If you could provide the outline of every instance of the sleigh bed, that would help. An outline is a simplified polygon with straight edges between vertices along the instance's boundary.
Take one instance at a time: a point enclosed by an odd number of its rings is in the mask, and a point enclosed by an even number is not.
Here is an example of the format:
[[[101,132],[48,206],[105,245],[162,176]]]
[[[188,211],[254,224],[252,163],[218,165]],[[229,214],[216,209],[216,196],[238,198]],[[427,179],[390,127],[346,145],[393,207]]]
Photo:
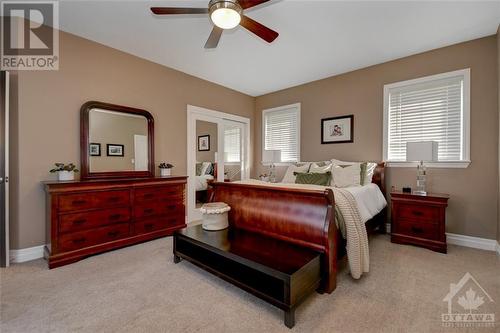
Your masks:
[[[269,186],[250,184],[214,182],[210,202],[222,201],[230,205],[229,219],[230,227],[249,231],[315,250],[322,254],[321,272],[322,276],[320,291],[330,293],[336,289],[337,260],[345,255],[345,241],[342,237],[335,220],[335,198],[332,189],[316,190],[290,188],[279,186]],[[385,208],[365,223],[368,233],[377,231],[385,232]],[[375,169],[372,183],[377,185],[381,192],[385,197],[385,163],[379,163]]]

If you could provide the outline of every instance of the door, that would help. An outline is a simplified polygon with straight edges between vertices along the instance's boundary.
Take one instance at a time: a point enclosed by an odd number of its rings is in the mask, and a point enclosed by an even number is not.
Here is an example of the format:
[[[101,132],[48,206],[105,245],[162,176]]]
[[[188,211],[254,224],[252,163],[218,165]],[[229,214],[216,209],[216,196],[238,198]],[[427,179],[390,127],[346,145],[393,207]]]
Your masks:
[[[205,184],[205,178],[210,176],[197,174],[197,164],[213,161],[216,171],[212,176],[216,182],[244,180],[249,178],[249,146],[249,119],[234,115],[188,105],[187,140],[187,166],[188,182],[187,209],[188,215],[187,222],[199,221],[202,217],[200,210],[201,205],[209,199],[203,191],[210,190]],[[210,148],[208,150],[208,139]]]
[[[5,267],[9,266],[9,214],[8,210],[9,202],[9,193],[8,182],[9,172],[8,168],[9,140],[9,73],[1,70],[0,75],[0,132],[0,241],[1,245],[0,252],[0,266]]]
[[[134,135],[134,171],[148,171],[148,137],[145,135]]]

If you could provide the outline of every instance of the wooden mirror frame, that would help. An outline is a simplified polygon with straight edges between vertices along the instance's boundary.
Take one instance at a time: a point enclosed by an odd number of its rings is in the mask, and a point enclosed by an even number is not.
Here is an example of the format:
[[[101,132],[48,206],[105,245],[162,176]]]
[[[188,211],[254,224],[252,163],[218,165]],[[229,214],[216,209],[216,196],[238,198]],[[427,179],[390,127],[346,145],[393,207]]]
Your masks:
[[[82,105],[80,112],[80,124],[81,138],[80,142],[81,148],[81,180],[98,179],[121,178],[147,178],[155,176],[154,143],[154,118],[148,111],[129,107],[94,101],[89,101]],[[95,108],[112,111],[143,116],[147,119],[148,133],[148,171],[119,171],[97,172],[90,172],[89,137],[89,119],[90,111]]]

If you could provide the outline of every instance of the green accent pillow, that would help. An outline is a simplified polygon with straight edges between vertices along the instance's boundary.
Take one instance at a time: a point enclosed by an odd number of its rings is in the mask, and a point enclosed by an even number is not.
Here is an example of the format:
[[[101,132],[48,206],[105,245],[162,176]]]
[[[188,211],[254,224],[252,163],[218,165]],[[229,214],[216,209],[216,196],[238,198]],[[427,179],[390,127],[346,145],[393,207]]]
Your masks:
[[[307,173],[293,172],[296,177],[295,183],[298,184],[310,184],[317,185],[328,186],[330,185],[331,177],[332,177],[331,172],[321,173]]]
[[[360,167],[361,171],[360,172],[360,185],[362,186],[364,185],[367,174],[367,170],[368,162],[362,162],[364,163],[360,163]]]
[[[204,164],[200,163],[196,163],[196,176],[201,176],[202,166]]]

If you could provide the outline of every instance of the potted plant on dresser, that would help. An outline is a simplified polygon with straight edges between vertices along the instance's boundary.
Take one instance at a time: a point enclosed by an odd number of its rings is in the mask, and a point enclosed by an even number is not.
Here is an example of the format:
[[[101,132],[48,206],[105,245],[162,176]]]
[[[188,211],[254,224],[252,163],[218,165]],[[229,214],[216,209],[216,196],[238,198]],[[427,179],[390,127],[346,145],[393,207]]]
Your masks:
[[[74,180],[75,176],[75,173],[79,171],[73,163],[66,164],[64,163],[55,163],[55,168],[51,169],[49,173],[57,173],[58,179],[60,181],[69,181]]]
[[[174,166],[172,164],[163,162],[159,164],[160,171],[160,175],[161,177],[170,176],[171,174],[171,170]]]

